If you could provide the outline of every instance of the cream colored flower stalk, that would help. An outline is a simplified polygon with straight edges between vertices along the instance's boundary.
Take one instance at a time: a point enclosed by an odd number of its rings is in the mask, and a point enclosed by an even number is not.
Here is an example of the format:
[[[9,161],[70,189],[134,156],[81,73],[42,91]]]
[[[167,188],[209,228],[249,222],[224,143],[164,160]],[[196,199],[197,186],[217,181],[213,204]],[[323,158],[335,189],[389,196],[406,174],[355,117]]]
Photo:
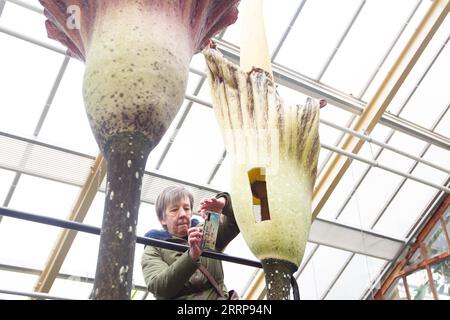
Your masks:
[[[149,152],[157,145],[179,109],[184,97],[188,75],[188,68],[192,55],[200,51],[213,35],[237,19],[236,0],[227,1],[219,0],[39,0],[45,8],[46,24],[49,37],[58,40],[68,48],[71,55],[86,62],[83,89],[84,100],[88,119],[97,142],[107,161],[107,186],[98,263],[94,285],[94,299],[129,299],[131,291],[136,229],[143,173]]]
[[[286,105],[277,93],[270,67],[261,16],[262,7],[260,0],[244,0],[240,8],[240,19],[242,19],[244,41],[241,46],[241,69],[225,59],[216,49],[208,48],[203,51],[206,58],[215,114],[221,128],[227,150],[231,158],[231,187],[230,192],[237,221],[244,238],[252,251],[262,262],[266,276],[266,286],[268,293],[268,299],[289,299],[290,277],[298,268],[302,259],[311,223],[311,212],[312,192],[316,177],[317,164],[320,147],[318,131],[319,125],[319,113],[321,102],[309,98],[305,105]],[[254,52],[252,57],[247,56],[249,52]]]

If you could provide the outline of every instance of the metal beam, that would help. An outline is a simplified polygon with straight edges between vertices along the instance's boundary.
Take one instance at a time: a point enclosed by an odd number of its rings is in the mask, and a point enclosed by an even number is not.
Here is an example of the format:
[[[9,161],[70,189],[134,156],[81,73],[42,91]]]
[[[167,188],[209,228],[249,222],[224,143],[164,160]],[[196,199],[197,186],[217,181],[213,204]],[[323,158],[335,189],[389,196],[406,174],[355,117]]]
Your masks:
[[[358,132],[322,119],[320,122],[336,129],[352,135],[367,142],[372,143],[381,147],[406,157],[434,168],[447,173],[450,174],[450,170],[439,165],[435,164],[420,157],[410,154],[392,146],[388,144],[384,143],[372,138],[372,137],[365,134],[361,134]]]
[[[37,292],[49,292],[73,243],[77,232],[72,230],[64,229],[59,234],[53,249],[45,265],[41,274],[38,279],[34,289]],[[106,174],[106,161],[101,154],[99,154],[84,185],[68,218],[71,221],[81,222],[83,221],[96,194]]]
[[[448,172],[448,170],[437,165],[422,159],[418,159],[413,155],[407,153],[383,143],[373,139],[366,134],[360,134],[359,132],[340,126],[334,124],[328,121],[321,119],[320,122],[327,125],[335,128],[341,131],[346,132],[355,137],[364,141],[372,142],[392,151],[428,165],[441,171]],[[374,167],[378,167],[391,172],[405,177],[404,173],[380,164],[375,161],[362,158],[351,153],[333,146],[322,144],[322,147],[344,156],[364,162]],[[417,127],[413,134],[408,134],[414,136],[419,137],[421,136],[417,132],[421,130],[422,131],[429,136],[435,136],[439,137],[443,140],[449,140],[445,137],[410,122],[410,126]],[[419,182],[424,183],[437,188],[442,188],[442,186],[438,186],[435,184],[431,184],[422,179],[418,179],[410,175],[406,175],[407,178],[415,180]],[[201,100],[194,97],[186,97],[189,99],[195,99],[196,102],[208,107],[213,107],[210,103]],[[408,128],[403,129],[407,133],[412,129]],[[216,173],[218,169],[217,165],[214,170]],[[400,121],[406,121],[405,119]],[[211,179],[208,180],[210,183]]]
[[[361,100],[320,83],[278,64],[273,63],[273,68],[275,80],[278,83],[305,94],[314,97],[327,99],[331,104],[358,115],[361,115],[366,105],[366,103]],[[390,114],[386,114],[381,117],[379,122],[394,129],[407,133],[413,133],[415,137],[443,148],[450,150],[450,140],[444,137],[431,133],[420,127],[410,128],[411,123]],[[41,41],[27,36],[6,28],[0,27],[0,31],[23,40],[30,42],[67,56],[67,52],[60,49],[58,47],[49,45]],[[214,40],[218,42],[219,48],[227,58],[239,64],[239,50],[236,46],[221,40],[221,36]],[[37,12],[36,7],[27,4],[21,1],[11,0],[7,0]],[[397,37],[401,34],[422,1],[419,1],[408,20]],[[201,76],[205,76],[204,72],[191,68],[189,71]],[[186,96],[187,99],[201,104],[205,101],[197,101],[197,97]],[[211,104],[206,101],[206,105]],[[378,69],[373,73],[376,74]],[[398,39],[393,42],[395,44]]]
[[[66,50],[63,50],[56,46],[52,45],[49,44],[34,38],[15,31],[7,28],[1,27],[0,28],[0,32],[4,33],[17,38],[34,44],[50,50],[59,53],[63,55],[68,55]]]
[[[317,218],[312,225],[308,240],[308,242],[326,246],[354,253],[358,253],[379,259],[390,260],[395,257],[405,244],[405,239],[398,239],[369,230],[364,229],[330,220]]]
[[[348,196],[343,203],[334,218],[338,219],[341,214],[344,210],[351,198],[355,193],[369,172],[373,168],[369,166],[364,171],[364,172],[355,184]],[[448,106],[447,108],[439,117],[432,127],[432,130],[434,130],[440,122],[445,114],[449,110]],[[429,148],[430,148],[431,144],[427,144],[424,148],[420,154],[420,157],[423,157]],[[384,149],[380,149],[375,156],[374,159],[377,160],[380,156],[383,150]],[[394,131],[391,131],[386,139],[386,143],[392,138]],[[412,173],[412,172],[418,163],[416,161],[408,172],[408,173]],[[377,215],[375,221],[380,218],[384,211],[382,209]],[[387,202],[385,206],[386,207],[389,202]],[[393,196],[391,200],[392,202]]]
[[[450,149],[450,139],[444,136],[426,129],[425,128],[403,118],[398,117],[391,114],[385,114],[385,116],[381,119],[379,123],[411,136],[449,151]]]
[[[401,53],[377,91],[364,110],[354,127],[353,130],[366,133],[370,133],[378,122],[389,104],[392,100],[414,65],[421,55],[429,42],[447,15],[450,8],[450,0],[435,0]],[[331,160],[328,168],[319,178],[313,193],[313,218],[317,217],[318,214],[342,177],[350,164],[350,160],[340,155],[335,155]],[[364,141],[358,139],[349,135],[339,147],[349,153],[357,154],[362,147]]]
[[[42,224],[74,230],[84,232],[91,234],[100,235],[101,229],[93,226],[67,220],[38,215],[0,207],[0,214],[9,217]],[[202,254],[203,257],[211,258],[220,260],[244,265],[252,267],[262,268],[261,262],[239,257],[228,255],[224,253],[211,250],[205,250]],[[185,252],[189,249],[188,245],[144,237],[138,236],[136,238],[136,243],[140,244],[153,246],[180,252]]]
[[[39,119],[34,131],[34,136],[38,136],[42,128],[44,122],[46,118],[52,104],[57,91],[60,85],[70,60],[70,56],[65,56],[52,87],[46,102],[42,111]]]
[[[314,243],[319,243],[345,250],[355,250],[351,252],[363,253],[375,257],[383,259],[391,259],[404,244],[402,239],[397,239],[370,231],[360,230],[354,227],[318,218],[314,223],[310,236],[310,241]],[[4,208],[0,208],[0,214],[10,217],[71,229],[94,234],[100,234],[100,229],[96,227],[70,221],[35,215]],[[238,263],[254,267],[261,267],[259,262],[249,260],[217,253],[209,252],[204,252],[204,256],[231,262]],[[137,237],[137,243],[157,246],[178,251],[184,251],[189,247],[141,237]],[[350,242],[342,238],[340,243],[335,242],[336,234],[339,234],[351,237],[354,241]],[[354,240],[359,237],[366,239],[368,244],[366,249],[357,244],[362,241]]]
[[[327,288],[323,293],[319,299],[322,300],[324,300],[336,283],[337,281],[350,263],[353,258],[355,254],[353,252],[351,255],[347,257],[343,265],[340,267],[338,272],[333,279]]]
[[[405,173],[389,167],[381,164],[376,161],[364,158],[357,155],[353,153],[339,149],[333,146],[322,144],[322,147],[331,151],[335,152],[339,157],[341,156],[346,157],[346,159],[350,164],[353,159],[366,163],[373,167],[376,167],[395,174],[415,181],[432,187],[443,191],[450,194],[450,189],[446,187],[414,176],[408,173]],[[361,141],[363,140],[358,140]]]
[[[44,11],[42,7],[38,7],[30,4],[26,2],[18,0],[5,0],[11,3],[15,4],[22,7],[35,12],[37,13],[44,14]]]
[[[340,91],[310,78],[290,69],[273,62],[272,69],[276,83],[315,98],[325,99],[332,105],[360,116],[367,108],[367,104],[363,101],[353,96],[344,93]],[[380,116],[379,123],[396,130],[404,132],[410,132],[414,130],[419,130],[413,134],[417,138],[450,151],[450,139],[431,132],[419,126],[415,125],[411,128],[411,122],[389,113],[385,113]],[[234,45],[221,41],[216,41],[218,49],[231,61],[235,63],[239,63],[239,49]]]
[[[62,152],[88,159],[93,160],[97,159],[96,158],[90,155],[76,151],[65,148],[51,144],[46,143],[39,140],[38,141],[39,137],[34,136],[30,137],[26,137],[17,135],[15,134],[2,131],[0,131],[0,136],[20,141],[38,146],[51,149],[53,150]]]
[[[93,156],[88,155],[75,151],[61,147],[49,144],[35,139],[29,138],[24,137],[0,131],[0,138],[2,136],[24,142],[65,153],[77,156],[84,159],[95,160]],[[221,191],[205,185],[198,184],[164,175],[153,172],[145,171],[145,175],[151,176],[153,178],[157,178],[165,180],[175,183],[182,184],[197,189],[202,190],[213,193],[217,193]],[[31,172],[26,171],[22,173],[24,173],[38,177],[53,180],[57,182],[61,182],[79,187],[81,187],[85,184],[81,184],[71,183],[63,180],[53,179],[46,176],[41,175]],[[13,167],[4,166],[0,162],[0,167],[7,170],[18,171],[17,166]]]

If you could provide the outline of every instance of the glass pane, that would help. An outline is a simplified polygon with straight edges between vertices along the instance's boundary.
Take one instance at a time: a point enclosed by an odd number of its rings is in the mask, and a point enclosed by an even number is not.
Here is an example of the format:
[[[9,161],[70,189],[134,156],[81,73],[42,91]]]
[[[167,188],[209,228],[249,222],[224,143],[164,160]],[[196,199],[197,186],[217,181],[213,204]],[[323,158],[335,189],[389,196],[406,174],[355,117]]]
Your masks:
[[[45,22],[46,18],[44,15],[7,1],[0,21],[0,26],[13,30],[19,33],[45,43],[64,51],[66,48],[57,41],[50,39],[47,35],[47,31],[45,27]],[[43,10],[42,6],[36,1],[24,1],[28,4]]]
[[[143,300],[143,298],[145,294],[145,292],[141,290],[133,289],[131,295],[131,300]]]
[[[320,119],[326,121],[342,127],[348,127],[351,119],[352,118],[352,114],[337,107],[329,103],[328,103],[326,107],[320,110]],[[336,145],[338,139],[341,135],[342,131],[334,128],[321,122],[319,130],[320,138],[321,143],[324,143],[330,145]],[[306,100],[301,100],[302,104]]]
[[[436,118],[448,104],[448,93],[446,86],[450,79],[450,74],[447,72],[443,72],[443,70],[449,70],[450,66],[450,50],[447,45],[443,50],[434,64],[411,98],[402,114],[402,117],[424,127],[430,127]],[[426,49],[435,55],[435,45],[439,48],[448,41],[448,30],[450,30],[450,19],[447,17],[443,22],[430,43]],[[421,112],[424,106],[426,106],[426,112]],[[418,63],[422,61],[420,59]]]
[[[352,224],[362,228],[369,229],[373,226],[373,223],[378,216],[401,179],[401,177],[382,170],[377,168],[372,168],[366,176],[344,209],[339,218],[339,221],[347,224]],[[351,184],[355,185],[356,181]]]
[[[424,141],[414,138],[401,132],[395,132],[389,142],[389,146],[412,155],[419,156],[420,152],[422,151],[426,144]],[[409,158],[389,150],[385,150],[382,155],[379,159],[380,163],[384,165],[402,172],[408,172],[408,169],[416,162]]]
[[[0,204],[3,205],[3,203],[8,192],[11,186],[11,184],[15,175],[16,174],[12,171],[0,169]]]
[[[299,3],[299,1],[284,1],[282,6],[280,2],[275,0],[265,0],[263,8],[263,13],[265,21],[267,41],[268,42],[269,52],[272,52],[280,40],[290,21],[292,16],[296,10]],[[241,20],[239,18],[237,21],[226,29],[223,39],[235,45],[240,45]],[[280,17],[284,17],[281,20]]]
[[[383,215],[373,229],[376,232],[378,232],[398,238],[405,237],[425,207],[429,202],[431,198],[435,193],[436,189],[412,180],[407,180],[404,184]]]
[[[386,300],[407,300],[406,289],[402,278],[398,278],[392,285],[388,290],[384,296],[385,301]]]
[[[429,284],[429,280],[428,275],[425,269],[421,269],[407,276],[407,281],[410,294],[412,300],[434,300]]]
[[[219,168],[210,184],[214,188],[218,190],[229,191],[230,189],[231,164],[231,162],[230,157],[226,156],[224,160],[222,162]],[[217,165],[218,158],[214,166]]]
[[[214,168],[218,158],[222,155],[224,148],[220,131],[215,118],[213,110],[197,104],[194,104],[186,118],[165,160],[160,168],[160,173],[175,177],[183,180],[201,184],[205,184],[209,174]]]
[[[228,290],[236,290],[241,297],[243,296],[244,292],[247,288],[252,277],[259,268],[255,268],[247,266],[234,263],[227,262],[223,262],[224,278],[224,283]],[[225,253],[229,255],[234,256],[240,257],[256,261],[259,261],[250,250],[245,241],[241,233],[226,247]]]
[[[324,76],[322,82],[342,91],[346,93],[358,96],[373,72],[374,67],[378,64],[389,47],[390,43],[395,39],[396,33],[405,22],[415,2],[410,0],[394,1],[381,0],[383,1],[367,1],[363,9],[353,25],[340,49],[338,50],[334,59]],[[335,13],[339,15],[340,11]],[[379,23],[381,18],[382,23]]]
[[[439,134],[443,135],[447,137],[450,136],[450,112],[447,111],[443,118],[437,127],[436,126],[435,132]]]
[[[421,1],[411,20],[407,24],[403,32],[384,63],[378,71],[376,76],[363,96],[363,100],[367,101],[371,99],[374,95],[394,63],[402,51],[423,17],[426,13],[431,3],[430,1]],[[430,62],[435,51],[433,46],[432,50],[426,50],[421,56],[418,63],[414,67],[399,89],[392,102],[389,104],[388,109],[393,113],[397,113],[399,109],[411,91],[415,86],[418,80],[418,79]],[[408,17],[415,8],[416,1],[411,1],[412,7],[405,9],[405,13]],[[400,32],[401,26],[397,29],[392,29],[393,36]],[[406,15],[404,21],[406,24]],[[428,45],[427,49],[431,46]]]
[[[448,245],[447,240],[443,232],[443,228],[439,220],[438,222],[433,228],[430,233],[423,242],[425,249],[427,258],[430,258],[448,250]]]
[[[155,170],[168,143],[173,142],[172,137],[176,132],[178,123],[183,113],[187,107],[190,102],[186,99],[185,99],[182,106],[169,127],[160,141],[157,145],[151,152],[147,160],[145,171],[153,171]]]
[[[370,257],[358,254],[355,254],[352,259],[343,272],[328,294],[324,299],[331,300],[359,300],[363,298],[365,293],[372,288],[374,281],[386,264],[385,260]]]
[[[446,227],[449,238],[450,238],[450,205],[446,210],[443,217],[446,224]]]
[[[79,278],[74,277],[67,279],[56,279],[51,288],[49,294],[56,297],[72,299],[79,300],[87,300],[92,290],[93,284],[86,282],[80,282]]]
[[[321,299],[334,280],[338,275],[339,270],[343,267],[351,254],[350,252],[336,249],[321,245],[317,250],[307,266],[305,267],[304,272],[301,273],[298,280],[301,299]],[[308,279],[312,273],[313,277],[313,284]],[[308,289],[308,285],[313,288]]]
[[[412,266],[417,264],[421,262],[422,260],[422,256],[420,248],[418,248],[410,259],[407,264],[408,266]]]
[[[283,65],[288,65],[293,69],[305,75],[316,78],[334,50],[339,40],[359,5],[360,1],[355,0],[344,1],[316,0],[314,1],[307,1],[291,30],[275,61]],[[318,19],[322,21],[327,21],[327,23],[319,23]],[[314,26],[314,32],[311,32],[311,26]],[[311,49],[300,49],[306,47]]]
[[[446,150],[442,148],[435,146],[431,145],[427,151],[422,158],[444,168],[450,168],[450,150]],[[414,175],[425,180],[439,184],[444,184],[447,177],[447,173],[425,165],[420,165],[426,167],[422,169],[419,165],[414,171]],[[448,126],[450,129],[450,116],[449,118]],[[450,137],[450,132],[445,137]]]
[[[0,68],[1,72],[0,81],[0,86],[2,89],[0,100],[1,105],[0,110],[0,130],[29,135],[33,133],[47,99],[56,76],[63,60],[62,56],[56,53],[9,36],[0,32],[0,41],[1,45],[0,56]]]
[[[89,124],[84,105],[82,93],[82,88],[84,69],[84,64],[77,60],[71,59],[69,63],[53,100],[39,136],[44,140],[51,144],[88,154],[94,156],[99,153],[97,144]]]
[[[286,105],[291,105],[304,104],[306,100],[308,97],[304,94],[300,92],[294,90],[288,87],[278,84],[276,88],[276,89],[280,96],[283,100]],[[320,112],[321,112],[321,118],[323,114],[323,110],[327,108],[323,108]]]
[[[448,259],[442,262],[432,265],[431,268],[434,283],[437,291],[438,297],[441,300],[450,300],[450,258],[446,258]]]

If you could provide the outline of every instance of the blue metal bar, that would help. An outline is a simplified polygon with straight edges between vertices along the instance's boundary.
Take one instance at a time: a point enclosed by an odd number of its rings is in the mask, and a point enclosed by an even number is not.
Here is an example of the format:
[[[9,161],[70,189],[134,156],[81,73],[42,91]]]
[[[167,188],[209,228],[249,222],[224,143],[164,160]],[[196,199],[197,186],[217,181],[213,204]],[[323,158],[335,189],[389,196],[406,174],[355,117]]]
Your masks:
[[[18,211],[7,208],[0,207],[0,216],[5,216],[18,219],[49,225],[60,227],[92,234],[100,235],[100,228],[76,222],[53,218]],[[202,253],[202,256],[234,263],[245,265],[252,267],[263,268],[260,262],[232,256],[222,253],[207,250]],[[184,252],[190,248],[186,245],[178,244],[166,241],[137,236],[137,243],[147,245],[158,247],[180,252]]]

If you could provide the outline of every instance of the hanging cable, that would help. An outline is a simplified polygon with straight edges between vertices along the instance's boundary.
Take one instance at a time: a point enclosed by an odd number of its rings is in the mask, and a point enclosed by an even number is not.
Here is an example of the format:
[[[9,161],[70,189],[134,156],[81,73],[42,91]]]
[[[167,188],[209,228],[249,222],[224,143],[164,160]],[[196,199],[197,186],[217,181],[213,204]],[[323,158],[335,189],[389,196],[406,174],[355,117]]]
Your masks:
[[[317,300],[319,297],[317,282],[315,271],[314,260],[314,255],[311,259],[311,265],[313,276],[314,283],[314,287],[316,295]]]
[[[294,278],[294,274],[291,274],[291,279],[290,277],[291,283],[293,294],[293,299],[296,300],[300,300],[300,297],[298,285],[295,276]]]
[[[359,201],[358,196],[356,191],[354,194],[356,208],[358,215],[360,228],[363,250],[366,254],[367,250],[367,246],[365,237],[363,231],[363,226],[360,207],[359,205]],[[372,286],[371,274],[370,271],[368,257],[367,255],[364,255],[369,285]],[[351,165],[350,170],[351,168],[351,173],[354,184],[356,184],[354,173],[354,169]],[[371,147],[370,145],[371,150],[372,152],[372,145]],[[372,153],[372,158],[373,156],[373,151]]]

